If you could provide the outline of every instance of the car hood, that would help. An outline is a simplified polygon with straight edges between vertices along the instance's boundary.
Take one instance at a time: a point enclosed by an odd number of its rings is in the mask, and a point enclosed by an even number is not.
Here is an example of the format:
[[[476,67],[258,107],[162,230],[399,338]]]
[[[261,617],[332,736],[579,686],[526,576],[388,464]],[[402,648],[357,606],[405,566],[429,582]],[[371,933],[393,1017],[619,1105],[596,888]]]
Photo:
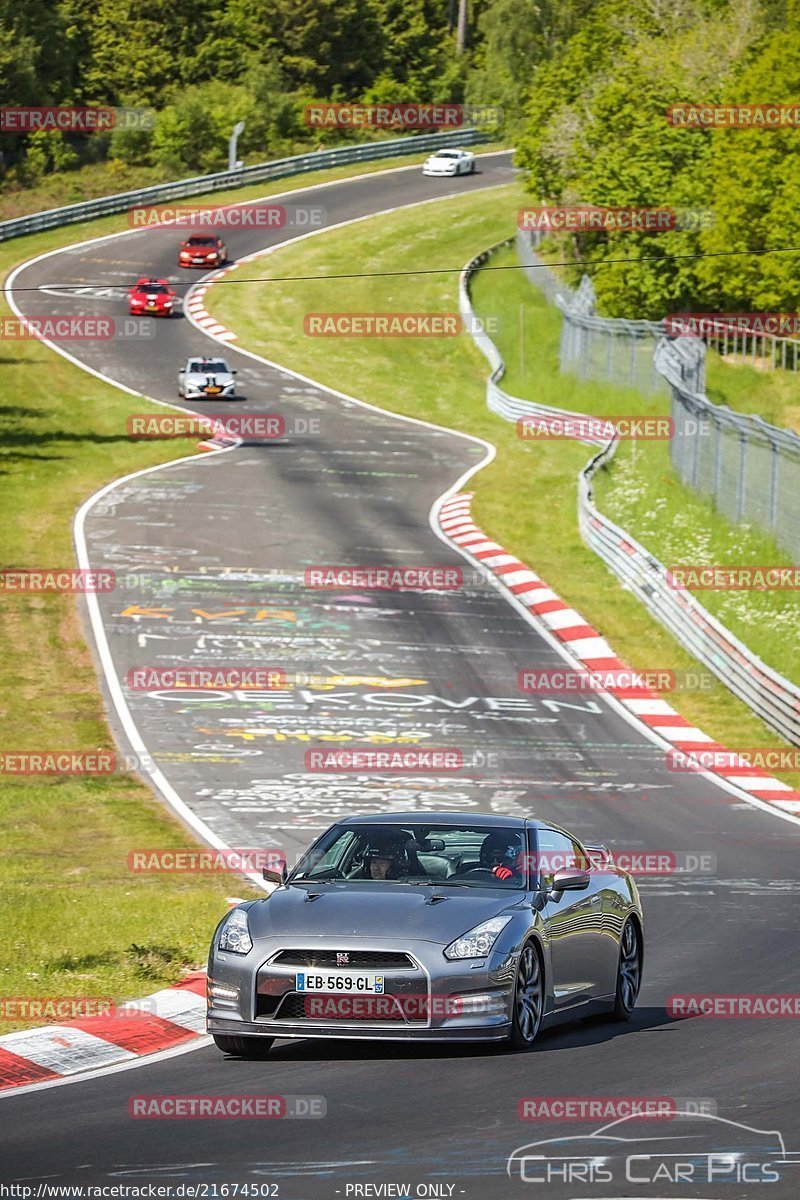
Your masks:
[[[224,385],[233,382],[233,376],[228,372],[201,372],[193,371],[186,374],[185,378],[187,382],[198,386],[202,386],[210,380],[215,384],[220,385]]]
[[[321,939],[371,938],[380,942],[420,940],[438,943],[444,946],[473,927],[518,903],[524,893],[491,888],[445,888],[364,882],[360,884],[324,884],[318,887],[299,885],[277,889],[269,898],[254,903],[247,912],[253,939],[279,936],[288,945],[319,945]],[[431,903],[432,896],[446,898]],[[318,898],[309,901],[309,894]]]

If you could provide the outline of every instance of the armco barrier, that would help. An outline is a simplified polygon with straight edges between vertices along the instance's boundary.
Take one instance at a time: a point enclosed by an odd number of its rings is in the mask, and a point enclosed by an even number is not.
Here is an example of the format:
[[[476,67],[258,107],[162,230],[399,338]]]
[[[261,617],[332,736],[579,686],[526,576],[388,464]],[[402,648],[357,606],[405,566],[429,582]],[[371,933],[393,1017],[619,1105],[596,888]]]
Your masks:
[[[301,174],[305,172],[417,153],[448,145],[470,145],[486,139],[487,135],[480,129],[466,128],[457,131],[406,137],[347,146],[337,149],[317,151],[204,176],[199,176],[104,197],[16,218],[0,223],[0,241],[60,226],[83,221],[123,211],[134,206],[148,205]]]
[[[666,567],[620,527],[603,515],[595,506],[592,490],[592,476],[615,454],[618,442],[616,438],[599,443],[602,447],[578,475],[578,523],[584,541],[606,564],[628,590],[632,592],[686,649],[787,741],[800,746],[800,688],[764,663],[716,619],[689,592],[669,587]],[[487,407],[507,420],[515,421],[522,416],[572,417],[586,414],[576,414],[507,395],[498,385],[505,369],[502,356],[479,322],[471,303],[469,285],[472,275],[510,238],[471,260],[460,274],[459,309],[493,370],[487,382]]]
[[[461,274],[459,284],[459,307],[461,316],[472,332],[472,336],[492,367],[492,371],[487,382],[487,407],[507,420],[514,422],[524,416],[551,416],[557,411],[559,416],[579,419],[583,415],[565,410],[557,410],[512,396],[500,387],[500,382],[505,372],[505,364],[499,351],[478,320],[471,305],[469,283],[472,276],[497,250],[513,243],[514,239],[509,238],[485,251],[469,262]],[[600,437],[589,437],[585,439],[588,444],[605,445],[605,441]]]

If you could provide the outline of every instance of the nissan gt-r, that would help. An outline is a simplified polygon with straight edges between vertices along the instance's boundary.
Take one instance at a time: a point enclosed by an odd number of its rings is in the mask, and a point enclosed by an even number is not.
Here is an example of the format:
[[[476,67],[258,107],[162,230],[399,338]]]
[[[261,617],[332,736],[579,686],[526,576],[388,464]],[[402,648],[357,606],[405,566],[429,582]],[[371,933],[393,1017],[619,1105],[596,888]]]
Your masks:
[[[172,316],[175,310],[176,294],[165,279],[140,278],[133,287],[129,289],[128,298],[130,315],[137,315]]]
[[[603,1013],[621,1021],[630,1018],[640,989],[644,947],[642,910],[634,880],[614,865],[605,847],[587,846],[548,821],[491,815],[417,812],[343,818],[314,842],[292,871],[265,869],[264,876],[276,887],[266,898],[242,902],[226,914],[213,935],[208,966],[208,1029],[220,1050],[244,1058],[263,1058],[276,1038],[349,1038],[430,1041],[506,1041],[521,1051],[532,1047],[542,1026]]]

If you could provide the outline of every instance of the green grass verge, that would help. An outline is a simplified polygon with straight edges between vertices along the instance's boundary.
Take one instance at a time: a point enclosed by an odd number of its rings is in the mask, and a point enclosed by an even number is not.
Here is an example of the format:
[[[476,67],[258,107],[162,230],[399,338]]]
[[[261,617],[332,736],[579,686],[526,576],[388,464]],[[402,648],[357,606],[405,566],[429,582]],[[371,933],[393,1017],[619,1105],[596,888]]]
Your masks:
[[[696,669],[697,663],[659,626],[581,542],[576,519],[576,475],[587,460],[587,448],[568,442],[529,443],[518,440],[514,426],[488,412],[485,402],[486,363],[467,336],[441,340],[311,338],[303,333],[303,315],[309,311],[455,311],[457,302],[457,269],[481,250],[507,236],[524,195],[514,186],[442,201],[441,206],[404,211],[318,236],[270,255],[269,276],[318,276],[308,281],[258,283],[213,289],[209,306],[222,323],[238,332],[242,345],[388,410],[429,420],[488,439],[498,447],[498,457],[474,479],[476,520],[488,533],[534,567],[571,604],[575,605],[629,663],[638,668]],[[498,316],[502,330],[495,339],[510,353],[509,389],[548,404],[601,413],[654,412],[657,404],[609,385],[585,383],[557,374],[558,314],[541,300],[519,271],[480,273],[475,282],[476,303],[483,316]],[[670,698],[688,719],[731,747],[782,744],[748,709],[716,682],[710,691],[676,693]],[[375,272],[449,267],[447,274],[381,278]],[[326,282],[323,276],[367,270],[372,277]],[[523,328],[524,362],[512,349]]]
[[[202,963],[211,929],[225,909],[227,893],[239,894],[243,883],[230,877],[212,880],[198,876],[132,876],[125,867],[128,851],[135,847],[181,847],[193,842],[137,778],[123,774],[108,778],[5,777],[0,795],[0,893],[9,924],[0,973],[0,995],[31,997],[63,995],[133,997],[180,978],[182,969]],[[72,519],[81,502],[103,484],[129,472],[191,453],[192,442],[130,442],[124,428],[130,411],[166,411],[107,386],[36,342],[8,342],[0,358],[5,397],[0,405],[0,503],[4,516],[0,544],[0,566],[6,568],[73,566]],[[68,595],[4,593],[0,599],[0,749],[84,750],[113,747],[92,661],[81,628],[77,598]],[[32,1022],[0,1022],[0,1034]]]
[[[713,403],[728,406],[735,411],[747,415],[756,413],[770,423],[800,433],[800,372],[780,369],[764,369],[754,366],[751,362],[724,358],[714,352],[708,352],[706,368],[706,394]],[[789,350],[787,361],[793,361]]]

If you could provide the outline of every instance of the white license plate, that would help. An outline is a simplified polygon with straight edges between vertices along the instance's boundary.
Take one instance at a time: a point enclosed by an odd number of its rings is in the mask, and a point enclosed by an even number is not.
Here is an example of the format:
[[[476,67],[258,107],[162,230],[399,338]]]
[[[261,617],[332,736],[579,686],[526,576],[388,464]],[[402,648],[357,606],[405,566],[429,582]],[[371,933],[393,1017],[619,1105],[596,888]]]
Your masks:
[[[372,973],[344,972],[334,972],[316,970],[296,972],[296,992],[320,992],[346,994],[383,994],[385,990],[384,983],[384,976]]]

